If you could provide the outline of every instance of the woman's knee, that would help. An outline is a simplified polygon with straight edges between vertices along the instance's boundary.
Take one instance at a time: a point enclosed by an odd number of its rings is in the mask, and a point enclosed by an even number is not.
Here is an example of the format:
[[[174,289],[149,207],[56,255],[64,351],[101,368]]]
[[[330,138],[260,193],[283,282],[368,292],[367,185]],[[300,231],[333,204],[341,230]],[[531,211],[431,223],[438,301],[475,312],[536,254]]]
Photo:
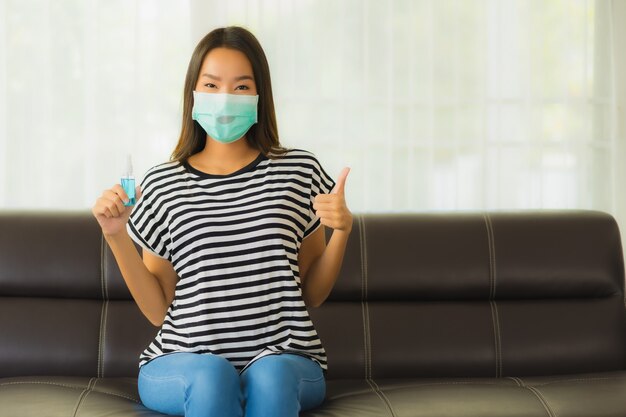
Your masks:
[[[235,367],[224,357],[218,355],[208,354],[210,355],[203,354],[200,359],[196,362],[192,372],[187,375],[190,384],[200,390],[207,392],[222,392],[226,389],[240,391],[240,382],[239,375]]]
[[[143,368],[140,372],[140,395],[144,404],[148,407],[163,413],[179,415],[196,412],[191,410],[212,410],[218,413],[223,412],[228,415],[235,415],[242,412],[243,395],[239,375],[235,367],[226,359],[218,355],[202,354],[187,352],[182,352],[162,357],[168,360],[153,363],[151,367]]]
[[[298,411],[313,408],[318,405],[324,400],[325,392],[325,383],[322,371],[318,364],[302,356],[286,354],[279,355],[269,355],[261,358],[242,373],[242,380],[245,396],[253,415],[259,407],[281,410],[283,414],[289,412],[294,413]]]
[[[248,394],[252,390],[256,395],[271,397],[277,395],[292,395],[297,392],[299,375],[297,370],[293,363],[284,355],[269,355],[259,359],[248,368],[242,375],[242,381],[244,389]]]
[[[293,365],[288,361],[286,356],[282,355],[268,355],[259,359],[254,363],[244,372],[243,377],[244,379],[256,381],[257,380],[268,380],[266,379],[276,380],[280,382],[290,382],[296,378],[296,371]]]

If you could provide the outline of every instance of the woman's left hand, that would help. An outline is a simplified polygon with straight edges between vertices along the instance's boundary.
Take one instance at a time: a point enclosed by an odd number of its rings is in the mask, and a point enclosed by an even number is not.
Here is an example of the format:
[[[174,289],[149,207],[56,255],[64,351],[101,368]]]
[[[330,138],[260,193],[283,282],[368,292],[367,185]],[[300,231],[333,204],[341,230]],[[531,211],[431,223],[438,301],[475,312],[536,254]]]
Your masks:
[[[349,167],[345,167],[340,174],[335,186],[330,194],[319,194],[315,197],[313,207],[316,213],[320,218],[321,223],[336,230],[340,230],[349,235],[352,228],[353,219],[352,214],[346,206],[345,197],[345,182],[350,169]]]

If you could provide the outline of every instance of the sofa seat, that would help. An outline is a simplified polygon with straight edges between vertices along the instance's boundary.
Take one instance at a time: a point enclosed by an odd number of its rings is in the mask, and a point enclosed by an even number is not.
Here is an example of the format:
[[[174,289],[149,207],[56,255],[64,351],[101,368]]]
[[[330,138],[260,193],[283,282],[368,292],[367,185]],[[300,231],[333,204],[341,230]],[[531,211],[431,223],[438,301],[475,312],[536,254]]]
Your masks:
[[[359,379],[332,380],[327,382],[327,393],[324,407],[300,414],[304,417],[423,417],[467,416],[486,417],[533,416],[572,417],[626,417],[626,371],[609,372],[547,376],[488,378],[428,378],[363,380]],[[4,405],[0,416],[24,417],[31,416],[63,417],[72,416],[163,416],[141,405],[137,389],[137,379],[129,377],[114,378],[58,377],[31,377],[0,378],[0,403]]]
[[[103,378],[87,377],[47,376],[26,376],[0,378],[0,403],[2,407],[0,411],[0,417],[23,417],[36,416],[47,417],[112,416],[121,415],[152,416],[160,415],[149,410],[141,404],[137,389],[137,378],[127,377],[109,377]]]
[[[488,378],[452,378],[396,379],[358,380],[328,381],[327,396],[323,409],[301,414],[307,417],[356,416],[367,417],[442,417],[451,416],[484,417],[534,416],[573,417],[626,416],[626,371],[613,371],[609,372],[550,376]]]

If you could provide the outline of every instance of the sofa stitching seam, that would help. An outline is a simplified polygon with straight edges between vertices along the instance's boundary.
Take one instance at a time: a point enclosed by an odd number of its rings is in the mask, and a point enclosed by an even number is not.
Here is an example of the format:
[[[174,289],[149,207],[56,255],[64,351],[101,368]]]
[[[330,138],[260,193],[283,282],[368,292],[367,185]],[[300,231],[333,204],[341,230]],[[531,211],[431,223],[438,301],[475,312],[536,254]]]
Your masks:
[[[106,322],[108,311],[108,295],[106,278],[107,274],[107,264],[106,260],[107,256],[106,245],[103,235],[101,235],[101,282],[103,302],[101,313],[100,327],[98,345],[98,368],[97,373],[98,377],[104,377],[104,348],[106,337]]]
[[[365,258],[364,227],[363,217],[359,215],[359,241],[361,249],[361,312],[363,320],[363,346],[365,373],[365,379],[369,379],[370,375],[369,364],[370,348],[368,344],[369,326],[369,309],[367,303],[367,279]]]
[[[487,221],[489,236],[491,243],[489,251],[489,255],[491,263],[491,297],[494,301],[496,298],[496,291],[497,279],[498,277],[496,271],[496,241],[495,237],[493,233],[493,224],[491,221],[491,216],[487,213]]]
[[[44,384],[53,385],[71,388],[74,389],[82,389],[84,388],[80,386],[76,386],[65,384],[55,382],[43,381],[13,381],[11,382],[6,382],[0,383],[0,386],[4,385],[21,384]]]
[[[505,387],[518,388],[518,385],[511,385],[503,384],[497,381],[490,382],[490,381],[481,382],[477,381],[450,381],[448,382],[437,382],[425,383],[409,384],[393,387],[388,387],[384,388],[388,391],[391,391],[406,388],[410,388],[422,386],[441,385],[463,385],[461,384],[470,385],[497,385]],[[342,394],[335,394],[328,398],[332,399],[343,398],[357,394],[361,394],[366,393],[371,391],[371,385],[369,390],[357,390]]]
[[[495,308],[493,300],[489,300],[490,309],[492,321],[492,325],[494,337],[495,362],[495,377],[498,377],[498,352],[497,333],[497,329],[494,308]]]
[[[101,370],[100,372],[103,377],[104,375],[104,358],[106,339],[106,333],[108,313],[108,308],[109,300],[107,299],[104,304],[103,309],[102,329],[101,348],[101,354],[102,358],[101,365]]]
[[[588,378],[577,378],[557,380],[546,382],[532,383],[531,386],[541,386],[562,382],[576,382],[593,381],[598,380],[596,381],[605,380],[622,380],[625,378],[623,377],[592,377]]]
[[[97,375],[98,377],[102,377],[101,367],[102,349],[102,322],[104,315],[105,304],[104,299],[101,308],[101,314],[99,326],[98,339],[98,350]]]
[[[491,235],[489,232],[489,222],[486,214],[484,214],[483,217],[485,224],[487,235],[488,250],[489,264],[489,298],[493,300],[493,271],[492,248],[492,244]]]
[[[94,392],[101,393],[102,393],[110,395],[117,396],[131,400],[137,403],[141,403],[140,400],[136,399],[137,398],[132,397],[117,393],[115,393],[107,391],[106,391],[99,390]]]
[[[363,217],[362,217],[363,247],[363,255],[364,277],[365,293],[366,299],[365,306],[366,312],[367,334],[367,352],[368,350],[367,359],[367,377],[370,378],[372,377],[372,359],[371,336],[371,327],[369,309],[369,303],[367,299],[368,295],[368,277],[367,270],[368,272],[367,257],[367,246],[365,224]]]
[[[414,383],[403,385],[396,387],[387,387],[386,390],[392,390],[410,387],[442,385],[500,385],[505,387],[509,386],[515,388],[523,388],[546,385],[561,382],[579,381],[600,380],[623,380],[623,377],[608,377],[586,378],[581,378],[557,380],[543,383],[526,384],[521,378],[508,376],[503,379],[510,379],[516,382],[517,385],[511,385],[503,384],[498,381],[446,381],[438,382],[418,383]]]
[[[525,387],[526,385],[524,381],[520,378],[516,377],[509,377],[518,383],[518,386]]]
[[[520,386],[514,385],[510,385],[495,381],[492,382],[488,381],[481,382],[477,381],[443,381],[441,382],[435,382],[423,383],[409,384],[397,387],[387,387],[386,390],[400,389],[408,387],[428,386],[443,385],[497,385],[501,386],[506,387],[518,388]]]
[[[365,222],[363,216],[359,216],[360,224],[361,252],[362,280],[362,290],[364,330],[366,357],[366,380],[372,390],[385,404],[392,417],[397,417],[390,402],[386,395],[381,390],[372,378],[371,329],[369,315],[369,304],[367,298],[368,294],[367,255],[367,247],[365,227]]]
[[[502,345],[501,338],[501,327],[499,321],[499,314],[496,297],[497,281],[497,264],[496,259],[495,238],[493,224],[491,220],[491,216],[487,212],[487,218],[489,225],[489,231],[492,244],[491,245],[491,251],[493,282],[493,290],[492,295],[494,302],[496,324],[497,326],[497,367],[498,377],[502,377],[503,373]]]
[[[390,412],[392,417],[397,417],[397,414],[396,414],[390,401],[388,398],[372,378],[368,378],[368,382],[374,391],[380,399],[384,402],[387,407],[389,412]]]
[[[83,400],[91,389],[91,384],[95,379],[95,377],[91,377],[89,381],[86,388],[81,392],[78,398],[74,408],[74,413],[73,411],[72,417],[76,417],[78,414],[78,412]]]
[[[372,367],[371,358],[372,354],[371,343],[371,330],[369,310],[369,306],[368,302],[365,302],[365,306],[366,328],[367,329],[366,333],[367,353],[367,357],[366,372],[367,378],[371,378],[372,374]]]
[[[107,300],[109,299],[108,294],[108,286],[107,279],[108,273],[107,262],[108,254],[106,249],[107,244],[103,237],[102,242],[102,279],[103,293],[103,297]]]
[[[364,374],[366,380],[368,377],[368,357],[367,334],[366,302],[366,294],[365,279],[364,264],[363,257],[364,259],[363,242],[363,229],[362,224],[363,220],[361,216],[358,217],[359,227],[359,239],[360,247],[361,269],[361,296],[362,318],[363,331],[364,355]]]
[[[544,407],[544,408],[550,417],[557,417],[556,413],[553,412],[553,411],[539,390],[534,387],[530,386],[525,386],[525,388],[529,390],[535,394],[535,395],[540,401]]]
[[[379,399],[385,403],[385,401],[381,396],[377,390],[372,386],[370,377],[365,379],[365,380],[368,384],[370,388],[370,392],[371,390],[375,395],[379,397]]]
[[[100,252],[100,272],[101,290],[101,294],[104,300],[104,285],[103,281],[104,269],[104,238],[102,234],[101,233]]]
[[[484,213],[483,216],[487,233],[487,238],[489,257],[489,272],[490,294],[489,293],[492,321],[494,332],[494,343],[495,355],[496,377],[502,377],[502,366],[501,343],[499,319],[497,308],[497,304],[495,300],[496,284],[495,246],[495,241],[493,233],[493,227],[488,213]]]
[[[497,376],[501,378],[503,374],[502,369],[502,357],[501,336],[499,319],[499,315],[497,303],[494,299],[493,303],[495,316],[496,336],[497,360]]]
[[[365,309],[365,305],[364,301],[361,302],[362,312],[362,323],[363,327],[364,359],[364,375],[366,379],[367,377],[367,352],[366,331],[366,326]]]
[[[82,389],[82,387],[69,385],[56,382],[48,381],[14,381],[8,382],[0,383],[0,386],[4,385],[23,384],[42,384],[51,385],[70,388],[71,389]],[[94,392],[112,395],[124,398],[140,403],[138,399],[123,394],[107,391],[101,389]]]

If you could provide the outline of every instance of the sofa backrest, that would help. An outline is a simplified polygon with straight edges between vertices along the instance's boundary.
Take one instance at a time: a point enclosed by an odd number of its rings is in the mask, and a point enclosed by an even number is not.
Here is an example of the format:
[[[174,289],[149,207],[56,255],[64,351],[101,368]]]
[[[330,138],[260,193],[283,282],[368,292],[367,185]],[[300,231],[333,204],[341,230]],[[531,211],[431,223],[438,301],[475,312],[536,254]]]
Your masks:
[[[356,214],[338,281],[324,305],[309,310],[329,358],[329,378],[378,378],[480,376],[498,377],[605,371],[626,369],[626,310],[624,306],[624,268],[619,228],[609,213],[587,210],[538,210],[510,212],[476,212]],[[88,212],[27,212],[0,211],[0,377],[27,375],[137,376],[139,354],[159,331],[140,312],[130,294],[94,217]],[[333,230],[326,228],[328,239]]]
[[[97,222],[90,212],[0,211],[0,377],[24,375],[127,376],[138,376],[138,354],[159,331],[143,315],[132,298]]]

